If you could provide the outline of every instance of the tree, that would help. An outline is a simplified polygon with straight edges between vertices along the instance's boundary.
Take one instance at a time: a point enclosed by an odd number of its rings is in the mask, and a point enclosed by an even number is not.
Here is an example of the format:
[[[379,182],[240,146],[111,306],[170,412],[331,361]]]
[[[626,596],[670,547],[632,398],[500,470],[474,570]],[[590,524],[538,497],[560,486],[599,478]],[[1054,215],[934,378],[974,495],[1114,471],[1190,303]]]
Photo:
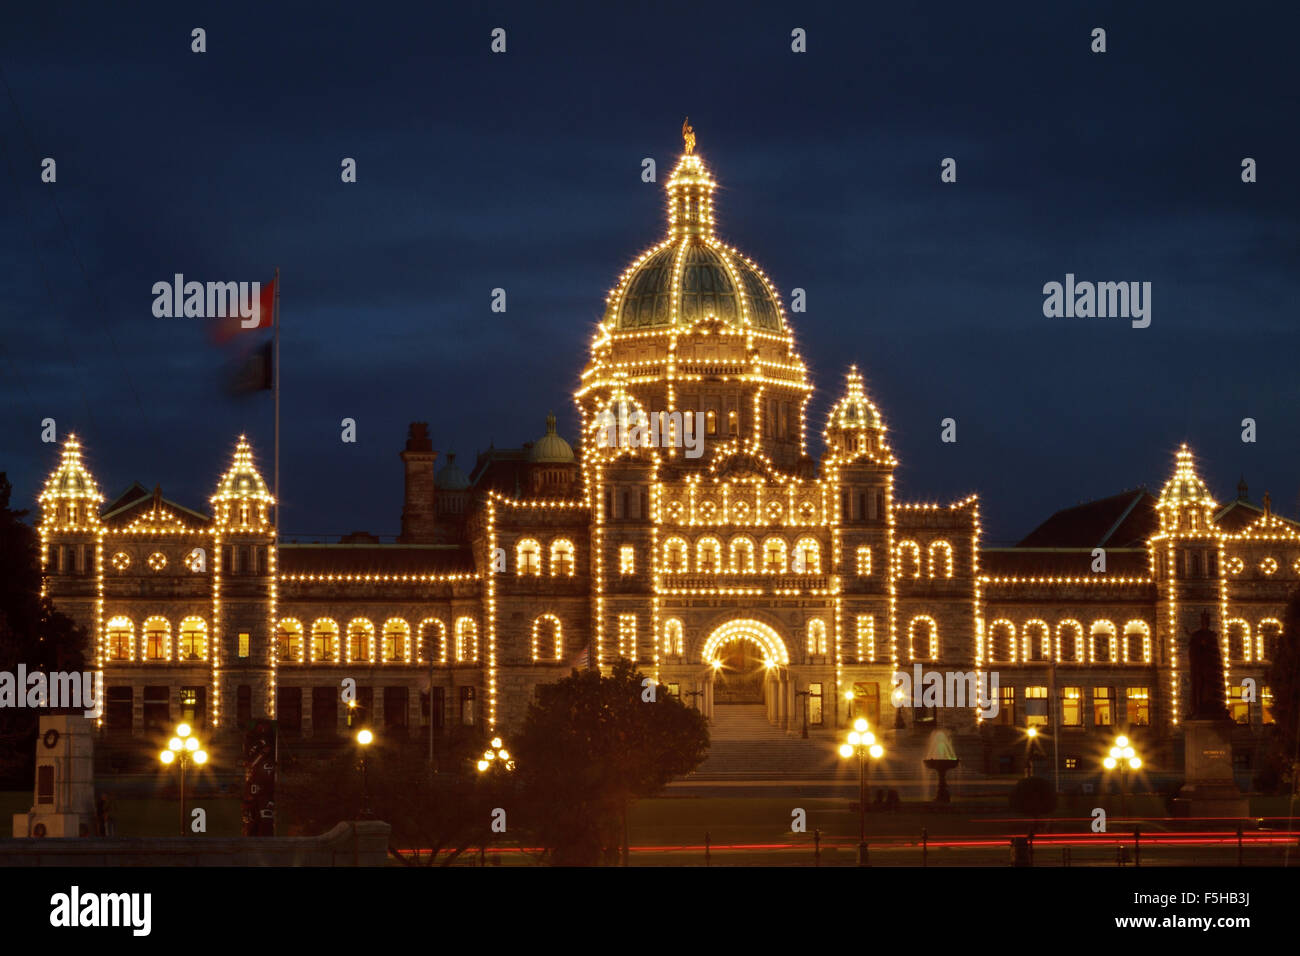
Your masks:
[[[34,529],[22,520],[28,512],[9,508],[12,487],[5,473],[0,472],[0,661],[6,669],[15,669],[20,662],[30,671],[81,671],[84,667],[85,630],[53,607],[52,601],[41,595],[41,570],[39,562],[39,539]],[[39,723],[40,710],[25,707],[0,709],[0,786],[26,789],[31,787],[35,769],[35,744]]]
[[[691,772],[706,757],[709,741],[706,721],[701,714],[652,684],[629,661],[619,660],[607,677],[595,670],[575,671],[559,682],[540,686],[514,747],[521,787],[521,808],[531,840],[540,845],[545,860],[556,864],[585,865],[616,861],[620,847],[626,864],[628,851],[627,818],[634,801],[656,794],[673,778]]]
[[[468,757],[458,761],[461,773],[430,774],[422,748],[376,743],[367,755],[368,794],[364,794],[357,747],[348,744],[323,757],[289,760],[277,784],[277,812],[287,832],[304,835],[325,832],[341,821],[358,819],[367,801],[374,817],[391,825],[389,852],[404,865],[449,866],[466,853],[492,843],[497,835],[491,831],[493,809],[510,804],[509,794],[514,781],[497,775],[474,776]]]
[[[1018,780],[1010,795],[1009,804],[1012,810],[1028,814],[1036,818],[1050,814],[1056,809],[1057,799],[1053,786],[1046,779],[1038,777],[1025,777]]]

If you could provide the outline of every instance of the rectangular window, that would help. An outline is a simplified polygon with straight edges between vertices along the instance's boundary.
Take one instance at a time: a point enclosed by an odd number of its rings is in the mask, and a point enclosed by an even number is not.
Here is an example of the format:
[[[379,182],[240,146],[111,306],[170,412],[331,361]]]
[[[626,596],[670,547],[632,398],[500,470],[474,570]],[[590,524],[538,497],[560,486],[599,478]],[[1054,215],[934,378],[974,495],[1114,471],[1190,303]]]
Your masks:
[[[1080,687],[1066,687],[1062,689],[1061,702],[1061,724],[1065,727],[1082,727],[1082,692]]]
[[[1275,719],[1273,709],[1273,693],[1270,687],[1266,686],[1261,689],[1261,702],[1262,724],[1275,724]]]
[[[179,698],[180,706],[180,719],[185,722],[195,727],[203,727],[206,716],[206,687],[191,687],[181,687]]]
[[[1016,702],[1015,687],[1003,686],[999,688],[1000,698],[1000,704],[998,713],[995,719],[997,724],[1001,726],[1014,726],[1016,721]]]
[[[858,615],[857,620],[857,659],[859,663],[866,663],[872,661],[875,653],[874,640],[874,618],[870,615]]]
[[[1095,687],[1093,697],[1094,704],[1093,711],[1093,724],[1097,727],[1107,727],[1112,725],[1113,717],[1113,689],[1109,687]]]
[[[401,737],[406,736],[408,722],[409,690],[403,686],[390,686],[383,689],[384,724],[387,735]]]
[[[1081,763],[1080,757],[1076,755],[1065,755],[1063,759],[1064,769],[1069,770],[1079,770]]]
[[[133,689],[129,686],[109,686],[107,690],[106,719],[108,731],[116,733],[131,734],[133,727]]]
[[[330,738],[338,735],[338,705],[339,701],[338,690],[333,686],[312,688],[312,703],[311,724],[313,737]]]
[[[471,686],[461,686],[459,690],[460,712],[460,723],[465,726],[473,726],[475,721],[475,688]]]
[[[252,720],[252,689],[250,685],[238,685],[236,697],[236,727],[245,728]]]
[[[280,732],[289,737],[300,737],[302,732],[302,689],[297,687],[278,687],[277,692],[277,707],[276,711]]]
[[[808,721],[810,726],[819,727],[824,723],[823,712],[823,684],[819,682],[811,682],[809,686],[808,709],[809,707]]]
[[[667,691],[670,696],[680,699],[680,683],[676,682],[669,682],[667,685]]]
[[[250,634],[246,632],[240,632],[238,635],[238,658],[248,658],[250,655]]]
[[[630,660],[636,660],[637,650],[637,619],[635,614],[620,614],[619,619],[619,655]]]
[[[1126,691],[1126,699],[1127,721],[1130,726],[1148,726],[1150,722],[1150,698],[1149,687],[1128,687]]]
[[[1026,702],[1026,727],[1045,726],[1049,723],[1047,709],[1048,695],[1046,686],[1031,686],[1025,688],[1024,694]]]
[[[375,725],[377,716],[374,709],[374,688],[369,686],[357,687],[355,707],[349,707],[348,720],[348,727],[371,727]]]
[[[627,576],[635,574],[635,551],[633,546],[629,545],[621,545],[619,551],[619,570],[621,575]]]
[[[1231,719],[1235,724],[1246,725],[1250,723],[1250,711],[1249,702],[1244,699],[1244,688],[1238,685],[1229,688],[1228,710]]]
[[[143,715],[144,729],[148,732],[160,733],[170,729],[169,687],[164,685],[150,685],[143,688]]]

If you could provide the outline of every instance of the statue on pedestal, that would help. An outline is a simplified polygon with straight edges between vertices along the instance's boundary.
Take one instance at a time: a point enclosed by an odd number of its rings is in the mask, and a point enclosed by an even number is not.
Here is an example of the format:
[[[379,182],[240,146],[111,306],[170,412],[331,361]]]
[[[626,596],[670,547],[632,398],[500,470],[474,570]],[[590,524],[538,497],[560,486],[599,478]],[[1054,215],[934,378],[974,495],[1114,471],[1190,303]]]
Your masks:
[[[1203,720],[1227,720],[1228,714],[1224,699],[1224,678],[1222,652],[1217,633],[1209,628],[1209,612],[1203,610],[1201,616],[1201,628],[1195,632],[1184,629],[1189,638],[1188,647],[1188,664],[1190,689],[1186,719]]]

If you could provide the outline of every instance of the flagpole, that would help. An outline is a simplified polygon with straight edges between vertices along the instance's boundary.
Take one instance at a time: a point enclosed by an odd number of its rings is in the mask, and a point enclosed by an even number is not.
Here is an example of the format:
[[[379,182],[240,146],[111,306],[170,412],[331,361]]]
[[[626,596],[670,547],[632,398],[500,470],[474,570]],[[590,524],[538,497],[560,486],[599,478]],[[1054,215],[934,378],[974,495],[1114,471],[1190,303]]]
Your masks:
[[[280,367],[280,269],[276,266],[275,275],[275,292],[273,314],[273,361],[274,417],[274,462],[275,534],[276,558],[278,564],[280,536],[280,523],[279,519],[280,505]]]

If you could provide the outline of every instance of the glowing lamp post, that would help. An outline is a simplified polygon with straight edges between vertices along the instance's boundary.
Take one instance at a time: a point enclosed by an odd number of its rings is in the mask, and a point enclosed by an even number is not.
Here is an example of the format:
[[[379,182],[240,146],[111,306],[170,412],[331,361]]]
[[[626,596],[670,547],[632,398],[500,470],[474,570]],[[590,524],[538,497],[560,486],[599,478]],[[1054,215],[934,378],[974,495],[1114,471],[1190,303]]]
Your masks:
[[[200,766],[207,762],[208,754],[203,750],[197,738],[192,735],[192,728],[187,723],[181,723],[176,728],[175,734],[168,743],[168,748],[160,752],[160,762],[167,767],[175,763],[179,768],[180,831],[182,836],[187,835],[186,816],[185,771],[190,762]]]
[[[481,773],[485,773],[491,770],[513,771],[516,767],[513,759],[503,745],[501,737],[496,737],[491,740],[491,745],[477,762],[477,770]]]
[[[1037,742],[1038,732],[1037,727],[1031,726],[1026,729],[1027,747],[1027,755],[1025,777],[1032,777],[1034,774],[1034,765],[1035,749]]]
[[[868,759],[877,760],[883,756],[884,750],[869,730],[868,723],[864,718],[857,718],[847,736],[847,742],[839,748],[840,757],[850,760],[856,753],[859,763],[859,817],[860,827],[858,853],[858,863],[860,867],[869,865],[865,823],[868,772],[869,768]]]
[[[368,782],[367,751],[374,741],[374,736],[371,730],[363,728],[357,732],[355,739],[360,749],[360,766],[362,774],[363,792],[362,797],[363,807],[360,813],[360,819],[368,819],[373,815],[370,805]]]
[[[1142,762],[1127,736],[1121,735],[1115,739],[1115,745],[1109,751],[1108,755],[1103,761],[1103,765],[1107,771],[1119,770],[1121,791],[1121,814],[1126,813],[1126,800],[1127,794],[1128,772],[1140,770]]]

